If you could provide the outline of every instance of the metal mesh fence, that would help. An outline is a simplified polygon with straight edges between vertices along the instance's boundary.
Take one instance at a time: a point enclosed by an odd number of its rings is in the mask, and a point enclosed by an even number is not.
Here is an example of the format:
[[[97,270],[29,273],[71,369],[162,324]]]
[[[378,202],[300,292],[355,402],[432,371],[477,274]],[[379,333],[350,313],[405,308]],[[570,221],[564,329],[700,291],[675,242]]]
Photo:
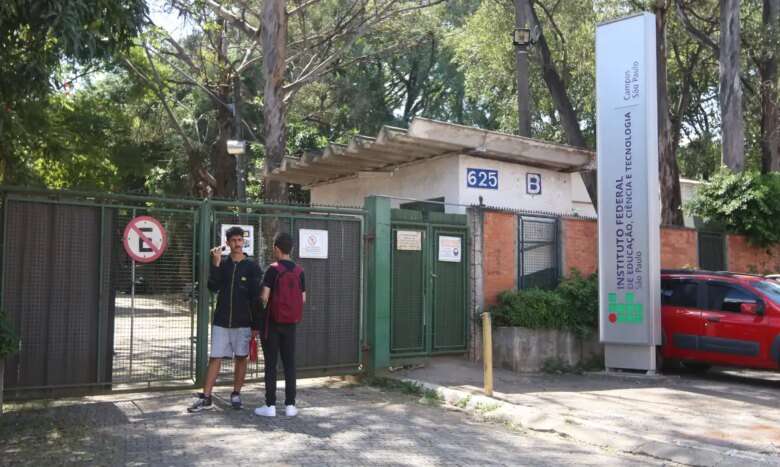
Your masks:
[[[219,212],[215,214],[212,242],[214,246],[222,242],[220,236],[224,226],[239,225],[252,232],[252,257],[264,271],[275,261],[273,254],[273,240],[278,232],[290,232],[296,245],[291,258],[304,269],[307,292],[307,302],[304,308],[303,320],[298,326],[296,340],[296,364],[299,369],[320,369],[357,366],[359,362],[360,321],[362,300],[361,219],[337,216],[313,215],[305,213],[286,213],[278,214]],[[323,230],[328,232],[328,259],[300,258],[298,245],[301,229]],[[261,378],[265,369],[261,351],[257,362],[248,364],[247,378]],[[225,377],[233,373],[233,361],[227,360],[222,363],[221,376]],[[212,313],[216,304],[212,296]]]
[[[112,232],[113,262],[111,270],[111,283],[114,323],[113,346],[113,383],[132,383],[194,379],[194,339],[196,324],[197,298],[194,267],[196,212],[180,211],[114,208]],[[130,220],[139,215],[149,215],[158,220],[168,233],[168,247],[161,257],[152,263],[144,264],[132,261],[125,251],[122,242],[123,230]]]
[[[519,288],[523,289],[532,288],[553,288],[557,285],[559,277],[557,233],[558,229],[557,219],[520,216],[519,221]]]

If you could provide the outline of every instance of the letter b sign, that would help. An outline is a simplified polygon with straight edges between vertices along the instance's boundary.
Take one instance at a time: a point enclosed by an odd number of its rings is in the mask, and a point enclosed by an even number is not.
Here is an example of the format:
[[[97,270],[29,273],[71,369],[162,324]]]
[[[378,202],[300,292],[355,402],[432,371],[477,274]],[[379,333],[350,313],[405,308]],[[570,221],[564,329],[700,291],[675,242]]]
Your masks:
[[[526,173],[526,190],[527,194],[534,195],[538,195],[542,194],[542,178],[540,174],[534,173]]]

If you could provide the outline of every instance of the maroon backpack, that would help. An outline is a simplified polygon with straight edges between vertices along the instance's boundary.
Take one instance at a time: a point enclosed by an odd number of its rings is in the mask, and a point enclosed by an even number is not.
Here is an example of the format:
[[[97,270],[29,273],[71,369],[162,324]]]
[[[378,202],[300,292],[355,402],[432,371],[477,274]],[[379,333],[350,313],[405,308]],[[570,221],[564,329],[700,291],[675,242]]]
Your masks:
[[[276,263],[271,266],[277,271],[277,276],[275,280],[269,303],[269,311],[268,315],[275,323],[284,324],[293,324],[298,323],[302,320],[303,306],[303,301],[300,276],[303,272],[302,268],[296,265],[292,271],[289,270],[280,263]]]

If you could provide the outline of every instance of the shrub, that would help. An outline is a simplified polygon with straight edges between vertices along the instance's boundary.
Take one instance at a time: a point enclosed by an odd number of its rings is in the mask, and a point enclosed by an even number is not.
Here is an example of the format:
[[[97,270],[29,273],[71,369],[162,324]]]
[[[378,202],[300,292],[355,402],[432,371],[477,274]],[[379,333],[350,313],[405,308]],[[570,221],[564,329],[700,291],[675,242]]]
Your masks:
[[[19,342],[15,332],[8,321],[4,312],[0,309],[0,359],[2,359],[17,352]]]
[[[690,213],[700,217],[706,222],[714,221],[723,225],[730,231],[745,235],[752,244],[763,246],[780,243],[780,231],[777,227],[777,220],[780,216],[780,173],[763,174],[750,171],[735,174],[724,170],[714,176],[710,182],[699,189],[696,197],[685,206]]]
[[[496,326],[516,326],[537,329],[555,329],[572,331],[580,335],[589,334],[597,328],[599,308],[598,303],[598,280],[595,274],[585,278],[578,271],[572,271],[571,276],[561,282],[555,290],[530,289],[504,292],[499,295],[499,303],[491,309]]]

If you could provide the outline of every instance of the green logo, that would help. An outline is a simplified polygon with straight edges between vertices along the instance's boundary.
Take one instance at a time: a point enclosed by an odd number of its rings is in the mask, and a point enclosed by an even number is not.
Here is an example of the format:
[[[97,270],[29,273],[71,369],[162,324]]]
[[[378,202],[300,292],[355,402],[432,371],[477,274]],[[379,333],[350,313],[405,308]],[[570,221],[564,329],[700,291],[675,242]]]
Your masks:
[[[636,295],[632,292],[627,292],[624,297],[625,303],[618,302],[618,293],[609,293],[608,296],[609,307],[608,308],[609,314],[608,318],[611,323],[632,324],[641,324],[644,318],[643,305],[639,303],[634,303]]]

